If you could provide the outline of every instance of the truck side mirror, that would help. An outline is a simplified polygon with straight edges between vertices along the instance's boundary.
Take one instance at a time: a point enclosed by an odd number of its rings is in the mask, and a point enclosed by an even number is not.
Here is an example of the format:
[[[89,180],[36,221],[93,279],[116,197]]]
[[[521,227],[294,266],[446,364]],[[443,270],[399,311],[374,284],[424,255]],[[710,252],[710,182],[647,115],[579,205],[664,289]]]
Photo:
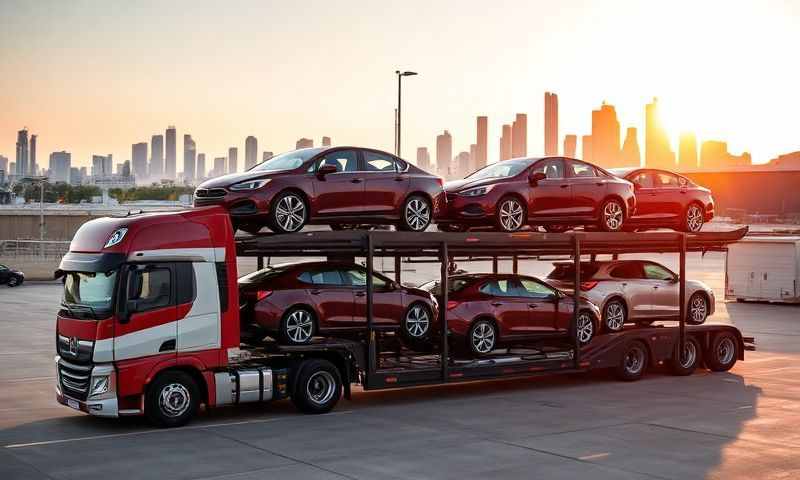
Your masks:
[[[530,176],[529,181],[530,185],[532,186],[536,186],[540,180],[543,180],[547,178],[545,173],[541,172],[535,172]]]

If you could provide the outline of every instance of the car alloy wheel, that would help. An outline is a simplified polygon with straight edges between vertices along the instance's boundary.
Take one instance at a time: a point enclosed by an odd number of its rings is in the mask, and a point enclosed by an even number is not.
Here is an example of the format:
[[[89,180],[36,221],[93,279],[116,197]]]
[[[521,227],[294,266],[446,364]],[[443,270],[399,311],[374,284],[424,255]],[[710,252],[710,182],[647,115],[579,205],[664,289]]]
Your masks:
[[[306,207],[304,202],[299,196],[290,193],[281,197],[276,205],[275,218],[279,228],[286,232],[295,232],[300,230],[306,222]]]
[[[612,300],[606,305],[604,313],[604,320],[605,326],[609,331],[614,332],[622,330],[625,322],[625,309],[623,304],[617,300]]]
[[[702,228],[704,223],[703,213],[700,207],[695,204],[691,204],[687,210],[686,215],[686,231],[693,233],[699,232]]]
[[[620,230],[622,227],[624,219],[624,212],[622,207],[617,200],[609,200],[604,205],[602,214],[604,219],[602,219],[605,230],[613,232]]]
[[[424,231],[430,223],[431,219],[431,209],[427,201],[420,197],[413,197],[406,203],[404,211],[405,224],[409,230],[416,231]]]
[[[491,322],[484,320],[480,320],[472,329],[471,338],[470,340],[474,351],[479,354],[487,354],[494,350],[496,341],[496,335],[495,328]]]
[[[577,319],[577,334],[579,343],[582,345],[588,344],[594,336],[594,324],[590,315],[585,312],[580,312]]]
[[[689,322],[696,324],[703,324],[707,317],[708,308],[706,300],[702,294],[696,293],[691,298],[689,304]]]
[[[428,332],[430,324],[430,317],[426,307],[418,304],[408,310],[405,319],[405,328],[406,332],[410,337],[418,339],[424,337]]]
[[[520,229],[525,221],[524,216],[525,212],[523,207],[517,199],[509,198],[502,201],[499,208],[499,222],[501,229],[508,232],[512,232]]]
[[[191,405],[191,396],[188,389],[180,383],[170,383],[162,388],[159,394],[159,408],[164,416],[171,418],[179,417],[187,412]]]
[[[9,287],[13,287],[17,286],[19,281],[17,277],[12,277],[8,280],[7,284]]]
[[[299,309],[291,313],[290,313],[285,322],[286,335],[293,343],[306,343],[311,339],[314,328],[313,320],[310,313],[305,310]]]

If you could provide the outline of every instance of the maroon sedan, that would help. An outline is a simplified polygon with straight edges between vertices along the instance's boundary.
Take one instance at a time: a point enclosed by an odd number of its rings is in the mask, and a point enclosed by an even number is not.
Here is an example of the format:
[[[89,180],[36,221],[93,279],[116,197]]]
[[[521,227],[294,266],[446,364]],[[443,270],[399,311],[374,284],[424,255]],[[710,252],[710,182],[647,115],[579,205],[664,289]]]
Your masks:
[[[447,199],[447,212],[438,222],[442,230],[456,231],[476,226],[494,226],[502,231],[513,232],[527,225],[542,225],[549,231],[562,231],[575,225],[596,225],[606,231],[620,231],[626,221],[636,209],[636,200],[632,184],[611,174],[600,167],[575,159],[559,157],[513,159],[499,162],[480,169],[464,179],[446,183],[445,188]]]
[[[450,333],[461,340],[468,351],[475,356],[487,355],[499,346],[528,342],[568,335],[573,315],[573,299],[539,279],[514,274],[463,274],[450,277],[448,286],[447,325]],[[587,301],[582,301],[579,308],[578,327],[579,340],[584,344],[589,343],[598,330],[600,314],[598,308]],[[433,281],[419,287],[437,296],[442,293],[438,282]]]
[[[393,224],[403,230],[424,231],[437,216],[445,201],[442,180],[389,153],[365,148],[345,147],[327,147],[302,149],[280,154],[242,173],[235,173],[207,180],[195,190],[194,205],[201,206],[221,204],[230,212],[235,228],[252,233],[258,232],[265,225],[279,233],[297,232],[307,224],[328,224],[335,229],[344,224]]]
[[[243,330],[273,336],[283,343],[292,345],[308,343],[314,335],[330,335],[364,333],[366,324],[366,289],[367,273],[365,268],[357,264],[330,262],[308,262],[272,266],[252,273],[239,279]],[[375,326],[398,326],[405,340],[414,343],[424,342],[434,329],[438,312],[436,302],[428,291],[404,287],[378,273],[373,274],[373,321]]]
[[[704,224],[714,217],[714,201],[710,190],[694,183],[690,179],[669,171],[645,168],[634,168],[632,169],[611,169],[612,173],[633,183],[637,202],[637,208],[634,216],[630,218],[627,226],[639,230],[654,228],[669,228],[689,232],[699,232]]]

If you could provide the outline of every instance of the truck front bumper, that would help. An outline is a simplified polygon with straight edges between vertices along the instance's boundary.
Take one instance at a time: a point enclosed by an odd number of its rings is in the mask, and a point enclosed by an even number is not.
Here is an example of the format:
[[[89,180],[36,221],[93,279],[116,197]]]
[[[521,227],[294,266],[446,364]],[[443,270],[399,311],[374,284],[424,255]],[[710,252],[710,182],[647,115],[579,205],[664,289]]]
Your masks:
[[[95,416],[117,418],[120,414],[118,404],[116,388],[116,372],[113,364],[95,364],[91,369],[91,374],[87,386],[86,399],[82,400],[66,394],[62,386],[62,375],[60,367],[61,357],[56,355],[55,359],[57,376],[56,381],[56,399],[60,403],[74,409]]]

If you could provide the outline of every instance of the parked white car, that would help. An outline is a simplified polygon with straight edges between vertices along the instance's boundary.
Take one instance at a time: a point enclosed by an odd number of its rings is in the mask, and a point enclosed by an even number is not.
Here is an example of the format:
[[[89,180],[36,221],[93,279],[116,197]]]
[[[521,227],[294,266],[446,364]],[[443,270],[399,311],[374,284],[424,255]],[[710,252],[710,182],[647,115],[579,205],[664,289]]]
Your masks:
[[[613,332],[620,331],[626,323],[648,324],[661,320],[678,321],[680,312],[679,305],[679,285],[678,276],[667,268],[655,262],[635,260],[616,260],[610,261],[581,262],[581,294],[598,307],[602,314],[602,326],[605,331]],[[686,280],[686,322],[690,324],[702,324],[714,311],[715,298],[712,290],[702,282],[693,280]],[[572,291],[574,287],[574,267],[572,262],[566,263],[554,263],[554,269],[548,276],[548,282],[562,290]]]

